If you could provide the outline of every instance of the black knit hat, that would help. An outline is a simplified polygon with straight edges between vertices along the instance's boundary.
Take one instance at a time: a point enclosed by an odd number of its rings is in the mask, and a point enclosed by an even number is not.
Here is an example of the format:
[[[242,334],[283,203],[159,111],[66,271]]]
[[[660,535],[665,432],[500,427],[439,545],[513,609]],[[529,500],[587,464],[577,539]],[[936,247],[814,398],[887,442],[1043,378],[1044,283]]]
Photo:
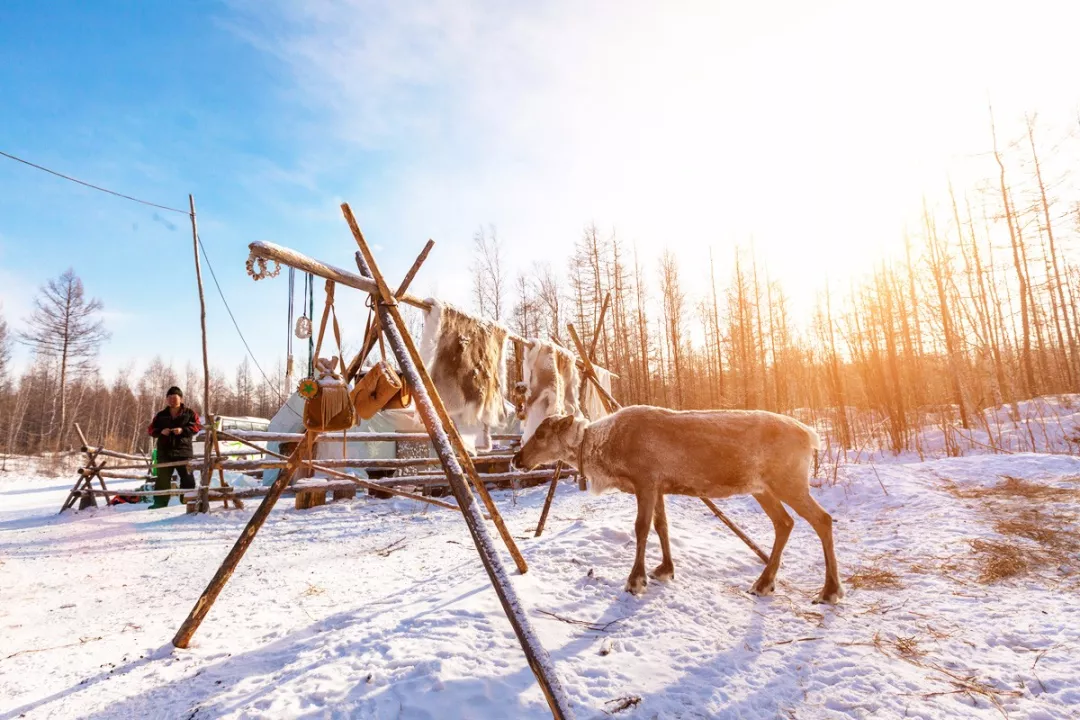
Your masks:
[[[180,396],[183,399],[183,393],[180,388],[176,386],[171,386],[165,396],[174,395]]]

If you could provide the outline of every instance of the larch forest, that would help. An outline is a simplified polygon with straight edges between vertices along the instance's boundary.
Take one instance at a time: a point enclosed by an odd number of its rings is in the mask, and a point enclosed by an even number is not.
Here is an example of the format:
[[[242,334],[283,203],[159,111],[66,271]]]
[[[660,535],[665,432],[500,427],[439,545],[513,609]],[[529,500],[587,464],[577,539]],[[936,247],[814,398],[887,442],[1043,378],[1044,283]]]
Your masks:
[[[844,287],[822,280],[809,322],[799,322],[783,285],[769,277],[768,259],[749,248],[713,244],[694,264],[707,269],[709,290],[693,297],[683,290],[686,271],[666,249],[649,266],[641,261],[644,244],[588,224],[564,264],[541,263],[516,273],[505,265],[496,228],[481,227],[474,238],[473,309],[527,337],[553,337],[567,345],[566,322],[574,322],[587,346],[603,313],[596,345],[596,362],[618,374],[613,393],[623,404],[652,404],[675,408],[760,408],[797,415],[823,426],[829,447],[853,449],[870,442],[893,451],[919,450],[917,428],[927,424],[996,433],[980,410],[1038,396],[1080,391],[1080,262],[1074,253],[1080,228],[1080,193],[1066,168],[1077,155],[1077,128],[1055,137],[1043,137],[1036,116],[1029,116],[1025,132],[1002,139],[991,124],[981,180],[960,188],[948,183],[944,202],[926,203],[918,222],[895,231],[904,238],[902,255],[882,258],[872,272]],[[0,445],[7,454],[73,449],[79,444],[68,426],[77,419],[89,436],[121,451],[147,451],[146,423],[160,404],[163,387],[183,385],[189,404],[201,410],[202,370],[193,364],[177,369],[156,358],[136,376],[129,366],[107,383],[93,360],[109,335],[100,318],[102,307],[71,269],[42,286],[30,318],[0,318]],[[287,394],[283,359],[267,364],[266,378],[246,359],[231,373],[215,367],[211,373],[211,404],[217,414],[272,417]],[[16,377],[9,363],[16,341],[32,349],[32,363]],[[724,253],[734,265],[728,277],[718,277],[715,269]]]

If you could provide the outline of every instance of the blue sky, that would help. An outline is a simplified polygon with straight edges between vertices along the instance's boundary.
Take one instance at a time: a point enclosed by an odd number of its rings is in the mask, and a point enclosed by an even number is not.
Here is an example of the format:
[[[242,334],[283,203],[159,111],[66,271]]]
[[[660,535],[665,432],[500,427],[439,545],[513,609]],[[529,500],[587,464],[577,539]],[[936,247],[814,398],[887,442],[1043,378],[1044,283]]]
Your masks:
[[[855,1],[746,3],[546,2],[368,2],[363,0],[138,2],[5,0],[0,6],[0,150],[120,191],[179,208],[196,197],[201,235],[231,304],[261,364],[272,367],[285,353],[285,279],[254,283],[243,274],[248,242],[267,239],[347,267],[354,248],[337,206],[349,200],[389,276],[400,277],[428,236],[438,243],[416,289],[467,304],[472,233],[481,225],[495,224],[515,268],[552,258],[558,266],[590,220],[638,245],[645,263],[667,245],[679,254],[691,293],[703,286],[708,247],[716,249],[721,277],[737,243],[753,241],[774,275],[808,306],[823,279],[863,271],[895,241],[927,192],[933,202],[948,173],[962,180],[965,162],[988,147],[986,101],[991,96],[1005,127],[1033,109],[1054,120],[1075,121],[1075,41],[1080,4],[1035,0],[1019,16],[1013,3],[917,0],[883,11]],[[105,373],[160,355],[180,368],[200,357],[190,229],[185,217],[101,195],[0,158],[0,301],[9,324],[19,327],[37,286],[71,266],[104,304],[113,338],[101,354]],[[211,361],[231,373],[244,351],[207,277]],[[341,315],[353,343],[363,316],[357,297],[346,294]]]
[[[5,2],[0,9],[0,87],[4,87],[5,109],[0,115],[0,145],[5,151],[97,184],[170,206],[186,208],[188,192],[195,194],[201,235],[227,295],[263,365],[272,365],[284,352],[285,282],[254,284],[243,273],[247,242],[270,238],[348,263],[353,245],[336,207],[340,195],[324,188],[348,188],[358,209],[377,200],[388,153],[342,143],[338,156],[330,143],[315,142],[311,108],[290,102],[291,82],[280,62],[241,36],[238,9],[213,2]],[[5,316],[17,327],[37,286],[71,266],[83,277],[88,292],[104,301],[113,338],[102,354],[106,371],[159,354],[180,366],[198,358],[198,313],[193,271],[191,230],[186,216],[140,206],[85,189],[6,160],[0,166],[0,266]],[[213,359],[230,372],[243,351],[211,282],[206,277]],[[397,267],[399,252],[385,253],[389,271]],[[317,171],[306,162],[310,151],[321,157]],[[414,237],[411,247],[419,247],[424,237]]]

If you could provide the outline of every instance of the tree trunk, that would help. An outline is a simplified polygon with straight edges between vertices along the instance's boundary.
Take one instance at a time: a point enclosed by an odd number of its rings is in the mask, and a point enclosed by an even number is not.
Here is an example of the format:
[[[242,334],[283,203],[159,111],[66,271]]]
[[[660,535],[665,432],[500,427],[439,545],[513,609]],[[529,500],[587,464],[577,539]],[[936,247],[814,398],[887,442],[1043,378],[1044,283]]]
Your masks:
[[[1064,282],[1060,271],[1053,230],[1053,226],[1044,182],[1041,173],[1041,168],[1036,149],[1033,133],[1034,122],[1029,118],[1028,125],[1028,134],[1040,196],[1041,203],[1049,246],[1049,251],[1053,273],[1053,283],[1057,291],[1057,300],[1062,310],[1065,331],[1067,338],[1069,360],[1066,365],[1071,390],[1076,388],[1074,380],[1080,361],[1080,353],[1077,346],[1077,339],[1074,332],[1073,323],[1070,319],[1064,294]]]

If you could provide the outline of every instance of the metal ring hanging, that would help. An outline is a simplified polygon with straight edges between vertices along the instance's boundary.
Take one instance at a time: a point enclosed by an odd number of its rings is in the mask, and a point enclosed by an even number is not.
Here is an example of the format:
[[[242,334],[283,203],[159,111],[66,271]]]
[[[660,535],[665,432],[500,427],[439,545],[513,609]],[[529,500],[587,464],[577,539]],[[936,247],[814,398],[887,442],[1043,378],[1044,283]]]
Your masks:
[[[257,281],[266,278],[275,278],[280,272],[280,264],[275,260],[271,260],[273,263],[273,269],[268,268],[266,259],[262,257],[256,257],[252,252],[247,259],[246,264],[246,268],[248,275]],[[257,264],[258,270],[255,269]]]

